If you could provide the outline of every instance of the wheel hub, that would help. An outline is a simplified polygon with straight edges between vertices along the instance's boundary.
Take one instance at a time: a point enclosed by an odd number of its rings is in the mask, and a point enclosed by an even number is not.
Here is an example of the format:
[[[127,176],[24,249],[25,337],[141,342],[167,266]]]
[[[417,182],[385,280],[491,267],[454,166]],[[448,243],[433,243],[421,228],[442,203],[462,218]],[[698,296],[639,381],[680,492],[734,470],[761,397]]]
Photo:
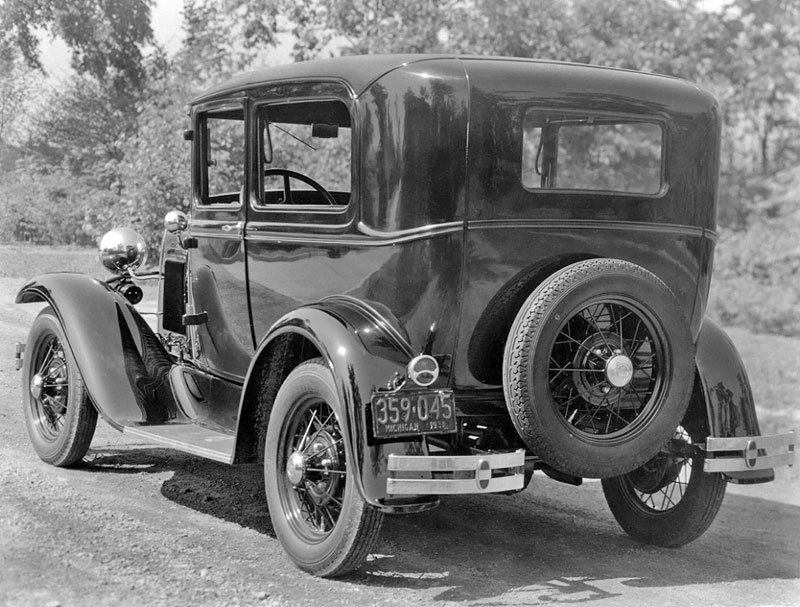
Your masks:
[[[583,398],[589,403],[595,406],[604,406],[608,403],[609,395],[613,387],[620,387],[609,379],[608,372],[608,362],[622,355],[630,364],[630,360],[623,355],[619,336],[613,333],[605,331],[598,331],[586,338],[577,349],[572,363],[574,370],[572,374],[573,383]],[[598,381],[601,377],[605,381]],[[633,371],[631,363],[631,376]]]
[[[289,480],[294,486],[299,486],[305,477],[306,465],[306,458],[302,453],[295,451],[288,458],[286,466],[286,473]]]
[[[35,400],[39,400],[42,396],[44,384],[44,379],[41,374],[37,373],[32,378],[30,384],[30,392],[32,396]]]
[[[627,356],[621,353],[616,353],[606,361],[605,371],[606,379],[612,386],[619,388],[626,386],[630,383],[633,377],[634,368],[631,359]]]
[[[321,506],[327,504],[336,492],[341,481],[341,475],[331,472],[339,470],[343,467],[336,445],[337,441],[332,434],[322,430],[307,450],[311,455],[310,459],[314,463],[308,467],[314,470],[307,475],[309,482],[305,484],[308,494],[314,503]]]

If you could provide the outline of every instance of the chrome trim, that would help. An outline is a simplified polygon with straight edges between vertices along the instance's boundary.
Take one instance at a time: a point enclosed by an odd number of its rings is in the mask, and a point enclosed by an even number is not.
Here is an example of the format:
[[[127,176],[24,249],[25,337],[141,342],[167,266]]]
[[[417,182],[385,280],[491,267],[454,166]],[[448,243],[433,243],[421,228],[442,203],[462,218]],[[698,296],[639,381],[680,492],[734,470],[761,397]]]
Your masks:
[[[390,232],[379,232],[366,227],[360,222],[357,227],[362,234],[340,234],[335,237],[330,233],[310,234],[300,234],[296,232],[272,232],[266,233],[248,224],[246,240],[256,242],[276,242],[298,244],[362,246],[389,246],[463,231],[464,223],[460,221],[447,223],[431,225],[413,229]],[[275,227],[308,228],[321,232],[325,228],[332,228],[342,229],[348,226],[338,225],[326,226],[322,224],[276,224]],[[259,222],[258,227],[264,226],[266,222]]]
[[[186,230],[189,224],[188,216],[184,212],[174,209],[165,214],[164,223],[165,230],[171,234],[179,234]]]
[[[412,359],[407,366],[408,377],[416,384],[423,387],[427,387],[433,384],[439,376],[439,367],[438,363],[434,357],[426,354],[420,354]],[[432,368],[425,368],[426,363]]]
[[[248,239],[255,240],[259,240],[263,236],[273,234],[293,234],[290,230],[308,230],[313,232],[328,233],[339,233],[346,229],[350,226],[350,222],[340,223],[307,222],[309,223],[297,222],[261,221],[250,221],[247,225],[247,231]],[[320,213],[320,217],[330,217],[331,215],[324,216]],[[303,237],[308,236],[303,233]]]
[[[525,228],[554,230],[569,229],[633,230],[638,231],[677,234],[701,238],[705,237],[716,241],[716,233],[706,228],[685,225],[627,221],[601,220],[525,220],[492,219],[488,220],[470,220],[467,224],[467,229],[514,229]]]
[[[145,274],[138,274],[133,271],[129,271],[130,277],[138,281],[144,281],[157,280],[161,278],[161,274],[160,271],[156,271]]]
[[[223,238],[230,239],[235,237],[240,239],[243,235],[244,229],[244,221],[238,221],[236,222],[216,222],[204,225],[192,224],[188,233],[192,236],[200,236],[206,238]]]
[[[521,490],[524,486],[525,451],[521,449],[514,452],[467,456],[411,456],[391,454],[388,457],[388,469],[390,477],[387,481],[387,495],[430,495],[486,493]],[[443,475],[451,476],[446,479]],[[435,472],[437,477],[433,478]]]
[[[374,238],[378,238],[386,240],[401,240],[422,234],[426,235],[433,234],[449,233],[463,229],[464,225],[464,221],[455,221],[436,224],[431,224],[424,226],[404,230],[390,231],[382,231],[372,228],[360,221],[357,225],[358,230],[363,234]]]
[[[760,470],[785,465],[794,465],[796,458],[796,434],[793,430],[784,434],[765,436],[723,437],[708,437],[705,448],[707,454],[713,456],[705,458],[704,471],[709,473],[716,472],[739,472],[753,470]]]

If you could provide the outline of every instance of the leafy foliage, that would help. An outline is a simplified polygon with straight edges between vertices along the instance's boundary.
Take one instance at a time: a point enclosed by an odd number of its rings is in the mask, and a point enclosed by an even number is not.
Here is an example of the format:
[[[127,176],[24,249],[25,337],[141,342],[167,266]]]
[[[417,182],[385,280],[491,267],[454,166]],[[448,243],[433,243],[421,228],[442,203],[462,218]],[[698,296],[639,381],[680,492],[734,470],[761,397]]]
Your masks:
[[[123,95],[143,85],[145,75],[142,65],[142,45],[154,40],[150,20],[151,0],[44,0],[33,2],[26,0],[5,0],[0,9],[0,23],[3,33],[0,49],[7,59],[15,46],[30,65],[41,69],[37,30],[45,29],[63,39],[72,51],[72,64],[78,73],[91,75],[101,81],[110,83],[118,95]]]
[[[708,312],[728,325],[739,325],[761,332],[800,336],[800,222],[800,167],[782,173],[775,178],[780,192],[763,202],[758,218],[746,231],[725,229],[721,231],[720,240],[717,246],[712,294]]]
[[[163,214],[171,208],[189,209],[189,147],[181,136],[186,124],[185,102],[213,82],[271,60],[270,50],[289,36],[294,42],[293,56],[297,61],[338,54],[435,52],[511,56],[581,62],[662,73],[687,78],[712,91],[721,102],[723,133],[719,220],[722,227],[711,310],[726,322],[750,324],[762,330],[798,332],[797,259],[793,247],[800,229],[797,217],[800,195],[800,45],[800,5],[794,0],[730,0],[717,12],[703,10],[699,0],[537,0],[310,0],[302,3],[286,0],[183,0],[184,39],[182,48],[171,58],[154,43],[150,15],[154,0],[3,0],[0,7],[0,181],[4,194],[0,202],[0,230],[4,238],[53,243],[86,243],[114,224],[130,224],[145,235],[152,249],[158,246]],[[75,76],[49,90],[20,65],[40,67],[38,37],[42,31],[64,39],[71,50]],[[306,153],[297,142],[288,141],[281,150],[287,162],[301,160]],[[333,150],[324,154],[330,170],[344,175],[340,155]],[[619,151],[607,146],[597,149],[593,162],[611,162]],[[748,305],[770,292],[768,305]]]

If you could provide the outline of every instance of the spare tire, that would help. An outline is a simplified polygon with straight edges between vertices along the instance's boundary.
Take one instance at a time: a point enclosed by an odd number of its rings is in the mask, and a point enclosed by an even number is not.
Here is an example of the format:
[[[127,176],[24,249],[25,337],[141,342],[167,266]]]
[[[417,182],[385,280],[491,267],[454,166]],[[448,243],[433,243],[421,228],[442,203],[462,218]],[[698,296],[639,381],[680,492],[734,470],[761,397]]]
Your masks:
[[[694,345],[689,326],[673,293],[658,277],[638,265],[617,259],[598,258],[569,265],[551,276],[536,288],[519,311],[509,333],[503,360],[503,383],[507,405],[515,427],[530,449],[550,466],[565,473],[582,477],[603,478],[629,473],[652,458],[673,434],[688,406],[694,374]]]

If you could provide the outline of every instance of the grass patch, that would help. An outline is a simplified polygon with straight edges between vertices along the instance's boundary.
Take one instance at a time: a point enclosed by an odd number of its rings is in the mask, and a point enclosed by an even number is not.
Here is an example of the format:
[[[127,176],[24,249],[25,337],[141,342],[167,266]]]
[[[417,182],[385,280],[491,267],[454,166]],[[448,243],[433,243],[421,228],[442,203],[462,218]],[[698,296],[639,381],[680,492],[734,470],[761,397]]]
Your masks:
[[[78,272],[104,281],[113,275],[100,264],[96,249],[65,245],[53,246],[22,244],[11,244],[9,245],[0,245],[0,278],[14,278],[27,280],[42,274],[56,272]],[[143,304],[148,302],[151,307],[156,303],[158,290],[157,281],[139,282],[144,294]]]
[[[23,278],[27,279],[43,273],[64,271],[69,272],[78,272],[101,278],[106,278],[111,275],[99,264],[96,249],[68,246],[42,246],[23,244],[12,244],[8,245],[0,245],[0,277],[17,278]]]

